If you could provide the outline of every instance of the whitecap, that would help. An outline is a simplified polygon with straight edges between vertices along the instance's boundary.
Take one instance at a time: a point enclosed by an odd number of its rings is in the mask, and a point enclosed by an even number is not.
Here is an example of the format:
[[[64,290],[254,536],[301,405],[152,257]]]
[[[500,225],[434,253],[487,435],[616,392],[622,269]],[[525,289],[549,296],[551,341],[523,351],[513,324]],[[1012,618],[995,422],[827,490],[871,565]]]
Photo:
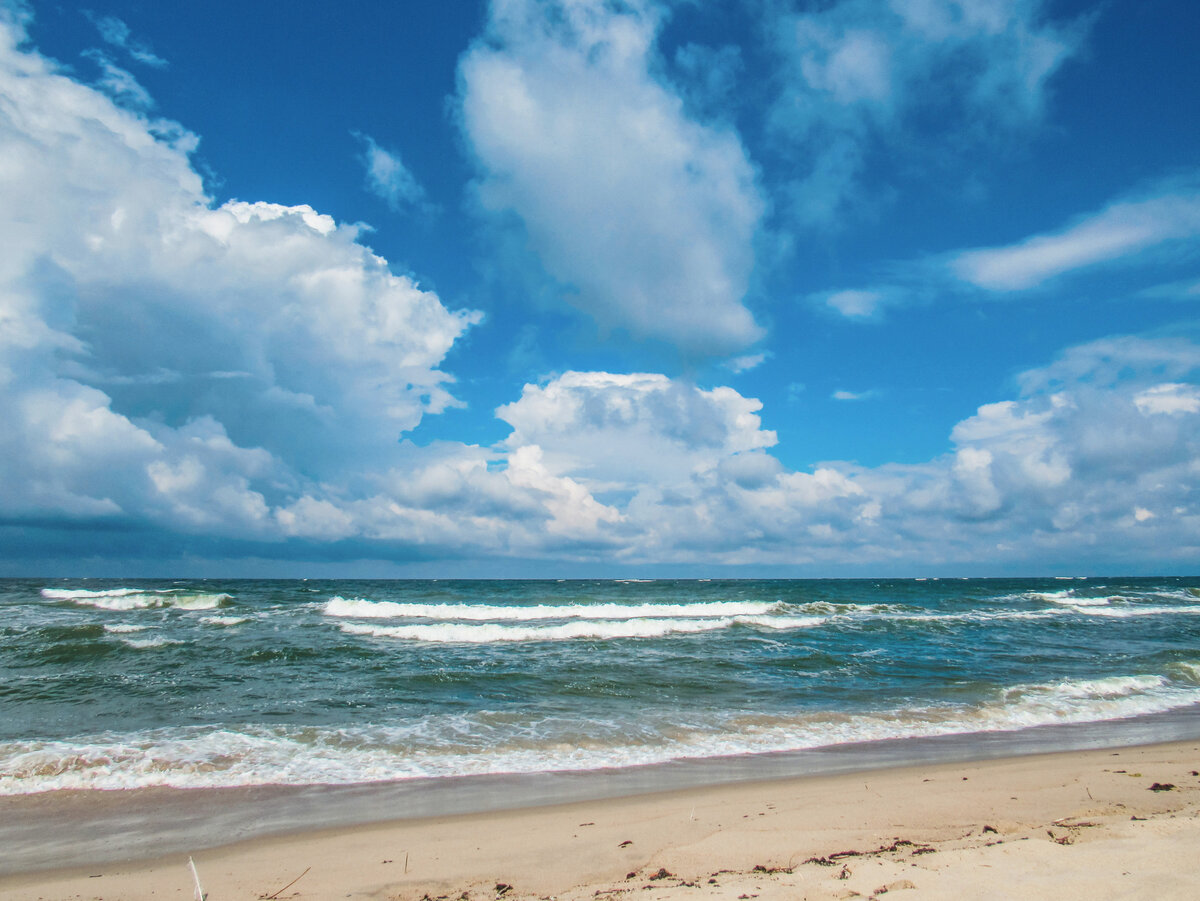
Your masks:
[[[141,639],[125,638],[121,639],[121,642],[132,648],[139,650],[144,650],[176,645],[184,643],[179,640],[165,638],[157,635],[157,637]]]
[[[347,599],[336,595],[325,604],[323,611],[327,616],[367,619],[380,618],[389,619],[412,618],[441,621],[524,621],[578,619],[598,620],[605,619],[624,620],[642,618],[696,618],[767,614],[782,607],[776,602],[704,602],[680,604],[620,604],[616,603],[522,606],[512,606],[473,604],[426,604],[371,600],[359,598]]]
[[[50,600],[67,601],[74,604],[115,611],[130,611],[140,609],[172,607],[183,610],[206,610],[228,605],[233,599],[231,595],[223,593],[191,592],[181,589],[150,590],[123,588],[100,591],[49,589],[41,589],[42,596]]]
[[[479,711],[469,714],[437,715],[404,724],[353,727],[247,726],[235,728],[185,727],[124,734],[111,733],[65,741],[21,740],[0,743],[0,794],[12,795],[63,789],[124,789],[155,786],[188,788],[266,784],[351,784],[419,778],[630,767],[676,760],[821,748],[851,742],[1010,731],[1051,724],[1092,722],[1163,712],[1200,703],[1200,685],[1180,683],[1153,673],[1013,685],[976,704],[941,704],[850,713],[830,710],[791,715],[709,715],[687,725],[666,717],[639,717],[637,722],[575,720],[562,717],[528,717],[519,713]]]

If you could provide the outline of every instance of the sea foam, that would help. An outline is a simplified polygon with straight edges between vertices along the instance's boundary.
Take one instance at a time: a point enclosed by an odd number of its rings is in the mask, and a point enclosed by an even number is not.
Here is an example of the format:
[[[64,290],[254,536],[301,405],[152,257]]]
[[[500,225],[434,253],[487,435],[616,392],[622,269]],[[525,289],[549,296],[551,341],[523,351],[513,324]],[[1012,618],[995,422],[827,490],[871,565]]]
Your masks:
[[[619,604],[613,603],[523,606],[509,606],[478,604],[428,604],[382,601],[335,596],[324,605],[324,614],[335,617],[399,619],[404,618],[458,621],[526,621],[572,619],[600,620],[605,619],[626,620],[647,617],[659,619],[670,618],[727,617],[741,615],[759,615],[768,613],[782,605],[765,602],[705,602],[690,604]]]
[[[519,626],[490,623],[443,623],[428,625],[378,625],[347,622],[339,626],[347,634],[438,643],[481,644],[499,642],[525,642],[579,640],[604,640],[638,638],[656,638],[674,634],[692,634],[724,629],[739,624],[779,629],[800,628],[818,624],[818,618],[794,617],[721,617],[702,619],[668,618],[664,619],[594,620],[577,620],[557,625]]]
[[[231,595],[224,593],[193,592],[182,589],[145,589],[123,588],[95,591],[79,589],[64,589],[42,588],[39,594],[48,600],[64,601],[79,605],[115,611],[128,611],[140,609],[171,607],[184,610],[206,610],[228,605],[233,599]]]
[[[1043,725],[1090,722],[1163,712],[1200,703],[1200,687],[1153,675],[1137,674],[1096,679],[1022,684],[999,690],[994,697],[975,704],[941,704],[850,713],[830,710],[797,714],[713,716],[682,729],[678,722],[644,718],[626,723],[487,713],[434,715],[403,724],[329,728],[272,726],[166,728],[131,734],[110,733],[66,741],[26,740],[0,742],[0,794],[9,795],[67,789],[122,789],[162,786],[185,788],[277,784],[344,784],[438,777],[596,769],[645,765],[670,761],[810,749],[857,742],[1016,730]]]

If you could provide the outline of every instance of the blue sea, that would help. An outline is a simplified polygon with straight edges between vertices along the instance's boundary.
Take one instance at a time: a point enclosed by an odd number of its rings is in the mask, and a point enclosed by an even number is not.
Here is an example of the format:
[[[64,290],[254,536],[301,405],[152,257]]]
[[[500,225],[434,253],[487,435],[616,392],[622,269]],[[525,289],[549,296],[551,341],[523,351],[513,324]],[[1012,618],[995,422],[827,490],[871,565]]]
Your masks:
[[[1200,578],[1091,578],[1011,580],[714,580],[490,581],[3,580],[0,592],[0,795],[80,790],[358,785],[503,774],[617,771],[671,762],[772,759],[745,755],[801,754],[862,743],[900,743],[954,735],[963,749],[1006,733],[1035,736],[1050,727],[1169,718],[1177,731],[1200,736]]]

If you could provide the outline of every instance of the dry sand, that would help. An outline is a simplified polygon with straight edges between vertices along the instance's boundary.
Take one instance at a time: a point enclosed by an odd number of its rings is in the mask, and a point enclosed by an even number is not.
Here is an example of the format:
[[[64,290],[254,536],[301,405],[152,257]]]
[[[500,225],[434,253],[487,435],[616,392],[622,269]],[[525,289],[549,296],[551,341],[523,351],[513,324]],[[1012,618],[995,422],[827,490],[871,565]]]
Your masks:
[[[1142,747],[1077,752],[702,788],[525,810],[399,822],[268,838],[192,853],[209,901],[354,898],[471,901],[530,899],[642,901],[677,899],[837,899],[888,895],[892,899],[1180,899],[1200,897],[1200,740]],[[0,878],[0,899],[191,899],[194,891],[186,854],[154,860]]]

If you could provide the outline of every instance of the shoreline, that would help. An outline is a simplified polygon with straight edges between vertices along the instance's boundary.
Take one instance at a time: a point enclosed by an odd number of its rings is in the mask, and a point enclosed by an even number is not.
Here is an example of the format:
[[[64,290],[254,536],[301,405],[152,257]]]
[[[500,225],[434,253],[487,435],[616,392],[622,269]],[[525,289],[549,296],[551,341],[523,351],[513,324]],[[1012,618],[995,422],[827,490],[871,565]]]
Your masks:
[[[1033,727],[1017,730],[853,742],[795,751],[682,760],[618,769],[491,774],[336,785],[260,785],[201,788],[152,787],[117,790],[70,790],[0,797],[0,878],[54,869],[136,863],[174,853],[190,853],[239,842],[456,816],[502,814],[571,804],[635,798],[665,792],[730,788],[750,784],[843,776],[872,778],[879,773],[903,768],[971,764],[993,760],[1200,741],[1200,704],[1167,712],[1115,720]]]
[[[281,897],[308,898],[452,899],[539,898],[578,899],[636,894],[655,901],[678,897],[843,898],[916,888],[908,897],[1182,897],[1200,876],[1200,775],[1200,740],[912,766],[699,787],[546,806],[420,818],[249,839],[191,853],[209,898],[261,897],[297,880]],[[187,852],[148,860],[56,869],[0,877],[0,901],[39,897],[138,898],[192,892]],[[976,882],[984,871],[997,893]]]

